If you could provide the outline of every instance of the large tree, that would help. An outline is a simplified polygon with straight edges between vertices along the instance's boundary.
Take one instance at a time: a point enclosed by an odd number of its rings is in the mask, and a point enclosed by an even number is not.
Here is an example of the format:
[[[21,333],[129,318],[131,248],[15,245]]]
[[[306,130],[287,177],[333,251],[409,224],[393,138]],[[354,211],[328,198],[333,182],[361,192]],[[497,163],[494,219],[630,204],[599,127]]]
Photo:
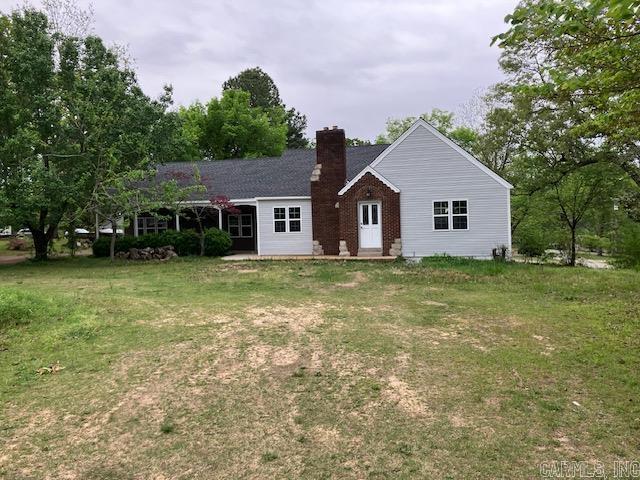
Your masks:
[[[573,113],[567,119],[572,133],[585,141],[595,140],[599,145],[602,159],[622,169],[640,186],[640,29],[639,2],[632,0],[523,0],[507,18],[509,30],[493,39],[502,49],[501,66],[508,75],[512,94],[529,102],[533,116],[559,110]]]
[[[25,226],[32,231],[37,259],[46,259],[48,247],[61,220],[86,208],[101,179],[108,171],[134,169],[146,162],[158,162],[171,156],[172,143],[177,117],[166,113],[171,97],[170,89],[157,101],[150,100],[138,86],[134,72],[123,65],[116,53],[105,47],[99,38],[92,36],[81,38],[67,36],[51,29],[45,14],[31,9],[24,9],[0,16],[0,213],[4,222],[20,227]]]
[[[307,124],[306,116],[301,113],[294,108],[288,108],[281,99],[278,88],[272,78],[259,67],[253,67],[242,71],[237,75],[228,79],[223,85],[223,91],[230,90],[242,90],[250,93],[250,106],[264,109],[268,113],[275,116],[276,123],[280,121],[281,114],[280,110],[285,111],[285,119],[287,126],[287,148],[304,148],[309,145],[305,135]]]
[[[180,112],[182,117],[195,130],[200,129],[199,147],[204,155],[212,159],[243,158],[254,158],[262,156],[277,156],[281,155],[286,145],[286,138],[287,128],[282,110],[278,120],[273,112],[269,115],[260,108],[250,106],[250,93],[240,90],[226,90],[220,99],[214,98],[204,107],[196,105]],[[187,115],[191,116],[191,120],[187,120]]]

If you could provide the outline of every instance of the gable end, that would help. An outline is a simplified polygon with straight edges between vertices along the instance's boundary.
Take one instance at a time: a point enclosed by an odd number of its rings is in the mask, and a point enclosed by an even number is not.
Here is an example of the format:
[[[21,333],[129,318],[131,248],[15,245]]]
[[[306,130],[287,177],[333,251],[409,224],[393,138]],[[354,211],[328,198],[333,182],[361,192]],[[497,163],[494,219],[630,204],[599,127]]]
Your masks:
[[[508,189],[513,189],[512,185],[504,179],[487,167],[470,153],[465,150],[452,140],[430,124],[422,119],[418,119],[414,124],[376,158],[367,168],[374,168],[390,153],[396,148],[412,133],[418,128],[424,128],[463,157],[463,158],[504,187]]]

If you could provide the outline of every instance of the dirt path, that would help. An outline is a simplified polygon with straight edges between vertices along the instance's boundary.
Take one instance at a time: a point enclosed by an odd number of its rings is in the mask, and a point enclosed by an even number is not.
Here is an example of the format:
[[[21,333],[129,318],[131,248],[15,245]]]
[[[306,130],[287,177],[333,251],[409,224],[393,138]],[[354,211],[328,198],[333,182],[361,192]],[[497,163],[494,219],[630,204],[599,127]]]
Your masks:
[[[0,265],[11,265],[20,263],[28,259],[30,257],[24,256],[0,256]]]

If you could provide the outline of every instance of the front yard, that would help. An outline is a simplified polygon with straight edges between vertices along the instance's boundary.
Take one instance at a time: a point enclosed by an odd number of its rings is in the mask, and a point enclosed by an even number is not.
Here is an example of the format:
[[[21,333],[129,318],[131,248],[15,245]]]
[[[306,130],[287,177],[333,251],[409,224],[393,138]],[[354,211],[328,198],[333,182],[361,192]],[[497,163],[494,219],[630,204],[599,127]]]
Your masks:
[[[610,473],[614,460],[640,460],[640,273],[437,259],[424,266],[378,263],[270,262],[234,263],[205,259],[181,259],[165,263],[116,263],[86,257],[0,267],[0,478],[27,478],[526,478],[539,477],[539,463],[557,460],[602,462]]]

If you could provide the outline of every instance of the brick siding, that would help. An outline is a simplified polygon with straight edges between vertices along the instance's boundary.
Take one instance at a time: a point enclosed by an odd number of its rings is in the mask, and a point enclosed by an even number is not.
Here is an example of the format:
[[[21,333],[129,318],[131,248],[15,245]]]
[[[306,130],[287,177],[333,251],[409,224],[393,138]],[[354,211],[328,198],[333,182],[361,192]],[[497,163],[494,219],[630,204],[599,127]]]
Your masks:
[[[358,201],[382,201],[382,227],[383,255],[389,255],[392,243],[401,236],[400,223],[400,194],[395,192],[377,178],[369,173],[367,173],[339,199],[339,207],[340,240],[346,241],[347,247],[352,256],[357,256],[359,245]]]
[[[338,200],[338,192],[346,183],[346,146],[344,130],[334,128],[316,131],[316,163],[322,165],[318,179],[311,181],[312,217],[312,223],[313,239],[320,243],[326,255],[337,255],[339,250],[339,210],[335,207]]]

